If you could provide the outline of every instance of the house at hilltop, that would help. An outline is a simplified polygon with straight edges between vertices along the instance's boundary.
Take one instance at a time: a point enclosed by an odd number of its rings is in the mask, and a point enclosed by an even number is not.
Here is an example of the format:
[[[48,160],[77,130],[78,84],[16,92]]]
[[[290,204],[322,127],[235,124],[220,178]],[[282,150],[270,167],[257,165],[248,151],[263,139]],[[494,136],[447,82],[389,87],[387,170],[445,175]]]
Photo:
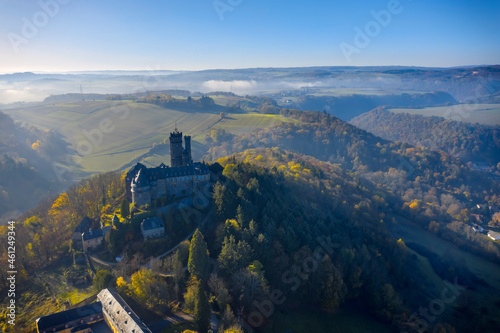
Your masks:
[[[81,243],[82,239],[82,234],[87,231],[91,228],[93,222],[90,218],[86,216],[80,222],[75,229],[72,235],[72,241],[76,244],[81,246],[82,245],[78,243]]]
[[[98,247],[102,244],[102,242],[104,239],[104,234],[101,229],[93,229],[95,230],[90,229],[89,231],[83,233],[82,236],[83,251],[87,252],[87,250],[92,250]]]
[[[165,227],[164,223],[161,218],[157,217],[152,217],[154,218],[149,218],[142,221],[141,226],[141,232],[144,238],[144,239],[153,238],[163,237],[165,234]]]
[[[500,233],[493,231],[489,231],[488,233],[488,237],[496,241],[499,240],[500,240]]]
[[[174,132],[170,133],[170,148],[171,166],[169,167],[162,163],[157,167],[153,168],[149,168],[140,163],[138,163],[128,171],[125,177],[125,184],[128,200],[140,206],[146,204],[150,204],[152,200],[158,199],[164,197],[181,197],[189,195],[199,189],[210,181],[210,170],[205,164],[197,162],[193,163],[191,155],[191,136],[184,136],[184,140],[185,146],[182,145],[182,132],[178,132],[177,127]]]

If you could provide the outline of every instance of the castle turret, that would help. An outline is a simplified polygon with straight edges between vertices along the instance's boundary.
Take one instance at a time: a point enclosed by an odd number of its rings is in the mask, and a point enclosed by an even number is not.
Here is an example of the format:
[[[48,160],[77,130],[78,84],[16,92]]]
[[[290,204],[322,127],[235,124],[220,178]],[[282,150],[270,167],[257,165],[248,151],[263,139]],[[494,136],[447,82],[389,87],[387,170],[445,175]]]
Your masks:
[[[143,164],[139,163],[138,163],[128,171],[125,177],[126,198],[129,202],[132,201],[131,185],[133,180],[136,176],[139,171],[139,170],[146,169],[146,168]]]
[[[192,163],[191,148],[191,136],[184,136],[185,147],[183,153],[183,165],[185,166]]]
[[[182,138],[182,132],[178,132],[177,128],[175,128],[175,131],[170,133],[170,147],[171,163],[171,167],[178,167],[183,165],[183,161],[182,159],[183,155]]]
[[[143,205],[151,203],[151,193],[150,189],[151,189],[148,178],[146,174],[147,168],[146,170],[140,169],[136,177],[132,182],[131,187],[132,198],[133,202],[139,205]]]

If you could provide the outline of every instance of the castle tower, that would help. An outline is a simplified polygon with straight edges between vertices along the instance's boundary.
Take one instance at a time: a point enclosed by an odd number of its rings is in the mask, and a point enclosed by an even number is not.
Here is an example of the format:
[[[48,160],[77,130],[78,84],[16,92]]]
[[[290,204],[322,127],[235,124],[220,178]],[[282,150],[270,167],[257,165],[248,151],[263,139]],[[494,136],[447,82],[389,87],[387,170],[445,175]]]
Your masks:
[[[170,133],[170,147],[171,163],[171,167],[178,167],[183,165],[183,157],[182,136],[182,132],[178,132],[177,128],[175,128],[175,131]]]
[[[136,178],[132,180],[131,188],[132,198],[133,202],[139,205],[143,205],[151,203],[151,187],[147,175],[146,176],[147,169],[141,169],[137,174]]]
[[[183,153],[183,165],[187,165],[192,163],[191,148],[191,136],[184,136],[185,147]]]
[[[126,199],[130,202],[132,202],[132,200],[131,185],[136,176],[139,171],[143,169],[147,169],[143,164],[139,163],[138,163],[128,171],[125,177],[126,197]]]

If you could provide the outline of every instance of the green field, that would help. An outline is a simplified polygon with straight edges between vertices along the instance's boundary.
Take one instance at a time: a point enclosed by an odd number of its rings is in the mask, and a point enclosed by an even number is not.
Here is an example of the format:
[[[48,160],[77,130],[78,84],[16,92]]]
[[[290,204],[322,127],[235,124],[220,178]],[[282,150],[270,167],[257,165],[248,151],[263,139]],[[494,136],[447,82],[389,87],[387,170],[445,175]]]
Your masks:
[[[458,121],[488,125],[500,125],[500,104],[461,104],[459,105],[440,107],[433,107],[418,109],[406,109],[398,108],[390,109],[391,112],[398,113],[402,113],[417,114],[425,116],[436,116]]]
[[[352,95],[361,95],[380,96],[391,95],[412,94],[419,94],[424,93],[423,91],[407,90],[388,89],[370,88],[324,88],[317,92],[310,95],[317,96],[329,96],[336,97]]]
[[[78,287],[69,285],[64,281],[63,270],[69,266],[59,265],[59,266],[39,271],[36,276],[22,282],[18,287],[18,295],[16,305],[17,310],[16,323],[16,327],[19,327],[19,332],[24,332],[33,330],[37,327],[35,322],[37,318],[68,309],[78,303],[96,294],[91,283]],[[5,303],[1,303],[3,308]]]
[[[395,224],[395,234],[399,237],[406,243],[413,242],[421,245],[440,256],[445,256],[459,262],[463,265],[472,273],[486,282],[488,286],[476,285],[473,290],[468,290],[463,293],[468,293],[479,302],[475,306],[476,312],[480,307],[488,309],[487,316],[489,320],[496,320],[500,314],[500,310],[498,306],[500,291],[500,266],[497,265],[477,255],[462,250],[455,245],[447,241],[440,238],[435,234],[419,228],[409,223],[406,219],[401,218],[399,223]],[[418,255],[420,271],[424,273],[425,280],[429,279],[433,285],[422,286],[423,293],[430,302],[434,299],[439,299],[442,290],[446,287],[443,280],[436,274],[426,258]],[[453,310],[459,306],[458,301],[448,305],[446,312],[442,314],[443,318],[447,316],[451,323],[454,319],[450,316]],[[416,254],[417,253],[409,249],[410,253]]]
[[[162,143],[174,129],[176,124],[179,130],[193,137],[193,159],[201,160],[207,151],[204,140],[205,134],[214,129],[222,128],[234,134],[248,133],[259,128],[270,127],[292,119],[274,115],[265,115],[256,113],[236,114],[226,114],[226,119],[220,120],[219,110],[207,111],[197,109],[191,110],[176,110],[163,108],[155,105],[128,101],[76,101],[57,104],[49,103],[40,103],[4,111],[15,119],[48,130],[54,130],[61,133],[72,149],[72,160],[80,171],[91,173],[119,170],[132,161],[142,160],[141,156],[147,153],[155,143]],[[147,157],[144,162],[149,165],[157,165],[163,162],[169,164],[168,151],[159,155]]]

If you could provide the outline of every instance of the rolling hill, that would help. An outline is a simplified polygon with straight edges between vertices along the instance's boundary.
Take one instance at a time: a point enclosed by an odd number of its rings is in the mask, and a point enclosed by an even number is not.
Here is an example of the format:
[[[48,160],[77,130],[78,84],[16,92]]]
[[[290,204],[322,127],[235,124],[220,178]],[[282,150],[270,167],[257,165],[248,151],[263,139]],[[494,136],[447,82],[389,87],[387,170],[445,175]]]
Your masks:
[[[127,94],[135,92],[158,91],[168,89],[182,89],[207,93],[211,91],[229,91],[242,95],[267,95],[289,90],[297,90],[303,88],[316,88],[329,90],[328,96],[333,96],[331,90],[354,93],[375,90],[403,92],[411,93],[415,92],[428,93],[441,91],[449,94],[459,101],[481,98],[497,93],[500,89],[500,66],[487,66],[447,68],[435,68],[392,66],[379,67],[318,67],[296,68],[259,68],[224,70],[210,70],[186,72],[158,71],[113,71],[56,73],[52,74],[18,73],[0,75],[0,100],[4,103],[23,101],[39,101],[51,95],[71,93],[79,93],[81,84],[85,93],[116,94]]]
[[[358,116],[349,122],[354,125],[387,140],[405,142],[414,145],[429,148],[435,150],[439,149],[445,151],[451,155],[460,158],[465,162],[484,163],[495,166],[500,162],[500,126],[488,126],[454,121],[435,116],[427,117],[415,114],[388,111],[382,107]]]
[[[390,111],[394,113],[405,113],[425,116],[426,117],[441,117],[450,120],[468,123],[486,125],[500,125],[500,104],[463,104],[447,106],[430,107],[420,108],[390,108]]]
[[[244,308],[243,319],[252,309],[253,300],[267,300],[267,291],[277,289],[286,291],[287,302],[264,328],[271,329],[285,326],[304,315],[300,305],[306,304],[318,314],[329,316],[329,311],[356,309],[358,321],[368,314],[380,325],[401,331],[416,326],[411,314],[436,299],[447,285],[444,281],[457,278],[460,294],[431,325],[437,327],[480,327],[486,331],[495,328],[500,307],[495,296],[500,287],[495,277],[500,259],[500,246],[481,234],[472,232],[468,225],[477,204],[498,205],[498,183],[473,173],[459,160],[445,153],[383,139],[326,113],[281,109],[279,115],[260,114],[246,110],[220,115],[221,107],[203,110],[174,110],[147,103],[117,101],[115,108],[106,101],[65,103],[19,112],[25,116],[39,112],[47,112],[38,122],[53,116],[59,127],[69,123],[77,128],[82,119],[103,131],[103,142],[95,148],[112,151],[121,143],[104,142],[107,134],[122,133],[122,144],[130,139],[119,130],[119,120],[133,119],[136,127],[129,125],[130,136],[143,140],[169,129],[177,121],[200,132],[194,139],[210,148],[208,157],[225,167],[221,179],[224,185],[215,185],[213,205],[214,223],[203,228],[212,258],[218,260],[220,277],[232,296],[231,307]],[[44,268],[49,263],[56,263],[67,255],[72,228],[85,214],[97,219],[120,204],[124,189],[119,172],[91,177],[77,184],[51,204],[41,205],[24,215],[20,225],[23,263],[27,271]],[[314,253],[322,236],[339,245],[338,249],[317,259],[317,269],[297,284],[298,291],[290,289],[283,275]],[[140,157],[153,161],[166,154],[160,143]],[[241,287],[253,279],[259,276],[257,293],[250,296]],[[315,323],[324,331],[331,322],[324,318]],[[115,123],[101,124],[104,119],[114,116]],[[126,251],[142,248],[141,244],[135,244]],[[481,298],[481,304],[469,301]],[[109,165],[116,163],[108,156]],[[27,255],[38,252],[44,256]]]
[[[383,94],[375,92],[375,94],[356,94],[356,92],[350,95],[336,96],[329,96],[314,94],[310,94],[300,97],[293,102],[288,104],[287,107],[294,108],[306,111],[321,111],[325,110],[335,116],[345,121],[348,121],[357,116],[380,106],[407,107],[420,108],[429,106],[444,105],[452,105],[458,102],[450,95],[444,92],[422,93],[415,92],[411,93],[387,94]]]
[[[55,171],[52,162],[60,158],[60,152],[64,151],[66,144],[55,132],[41,131],[32,126],[28,128],[19,126],[7,115],[0,112],[0,220],[3,224],[7,218],[12,218],[18,215],[23,211],[36,205],[40,200],[47,199],[64,188],[65,181],[70,181],[62,175],[58,175]]]
[[[149,165],[164,163],[169,163],[168,150],[158,154],[148,154],[154,144],[162,143],[174,129],[176,125],[178,129],[193,137],[193,159],[198,160],[202,159],[208,149],[205,142],[205,136],[213,130],[224,129],[233,134],[249,133],[256,129],[269,127],[287,121],[296,121],[277,115],[266,115],[253,112],[240,111],[228,114],[226,106],[217,106],[210,110],[188,109],[169,109],[156,105],[128,100],[120,101],[98,100],[96,101],[76,101],[61,103],[46,102],[31,104],[25,107],[3,110],[16,120],[59,133],[70,145],[65,158],[76,165],[62,165],[87,174],[123,169],[134,161],[141,161]],[[225,117],[221,120],[220,111],[225,111]]]

